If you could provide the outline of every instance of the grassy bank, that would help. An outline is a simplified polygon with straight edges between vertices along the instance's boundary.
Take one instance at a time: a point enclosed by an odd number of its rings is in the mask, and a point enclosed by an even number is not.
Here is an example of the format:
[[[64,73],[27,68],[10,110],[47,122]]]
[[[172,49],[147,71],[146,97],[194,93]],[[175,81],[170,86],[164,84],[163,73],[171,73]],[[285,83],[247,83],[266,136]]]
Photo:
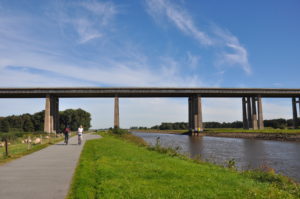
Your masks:
[[[299,134],[300,136],[300,129],[279,129],[267,128],[260,130],[248,130],[240,128],[208,128],[203,132],[208,133],[276,133],[293,134]]]
[[[106,136],[101,139],[88,141],[84,147],[73,181],[68,198],[156,198],[252,198],[300,198],[300,193],[299,186],[290,182],[285,178],[269,173],[252,172],[240,173],[233,170],[206,163],[190,160],[182,156],[178,156],[173,153],[160,153],[142,146],[141,140],[133,140],[133,142],[138,142],[141,146],[110,136]]]
[[[268,133],[272,134],[277,133],[286,134],[299,134],[300,136],[300,129],[279,129],[267,128],[260,130],[254,130],[248,129],[250,130],[239,128],[205,128],[204,133]],[[188,133],[188,130],[168,130],[148,129],[140,129],[138,130],[129,130],[133,132],[135,132],[133,131],[140,132],[158,133],[177,134],[181,134]]]
[[[0,147],[0,164],[2,164],[10,161],[14,159],[19,158],[23,156],[34,152],[42,149],[50,145],[58,142],[64,139],[61,137],[50,136],[52,137],[46,136],[46,139],[44,136],[42,139],[42,143],[36,144],[32,144],[32,143],[28,145],[28,143],[22,143],[23,138],[19,138],[10,142],[10,143],[8,146],[9,155],[7,156],[5,156],[5,147]]]

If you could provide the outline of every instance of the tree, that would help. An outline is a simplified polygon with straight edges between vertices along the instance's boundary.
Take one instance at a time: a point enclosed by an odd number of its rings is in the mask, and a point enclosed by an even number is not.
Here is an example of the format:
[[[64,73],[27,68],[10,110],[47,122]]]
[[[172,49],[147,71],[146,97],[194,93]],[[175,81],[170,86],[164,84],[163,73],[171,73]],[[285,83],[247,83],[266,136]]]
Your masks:
[[[24,120],[23,127],[23,131],[26,132],[33,132],[34,130],[34,126],[30,118],[26,117]]]
[[[0,131],[3,132],[9,132],[10,128],[10,127],[9,123],[7,119],[3,119],[1,122],[0,128],[1,127]]]

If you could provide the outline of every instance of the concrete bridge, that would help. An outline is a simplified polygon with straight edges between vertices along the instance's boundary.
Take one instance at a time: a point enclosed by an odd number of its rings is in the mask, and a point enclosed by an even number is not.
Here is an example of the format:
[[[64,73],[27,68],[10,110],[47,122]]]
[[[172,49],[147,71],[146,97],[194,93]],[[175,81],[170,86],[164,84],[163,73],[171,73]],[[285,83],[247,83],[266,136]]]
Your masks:
[[[243,127],[246,129],[263,129],[263,115],[262,98],[292,98],[292,105],[294,128],[296,128],[298,115],[297,110],[297,102],[300,110],[300,89],[281,89],[259,88],[139,88],[135,87],[131,88],[104,88],[98,87],[72,88],[69,87],[65,88],[0,88],[0,98],[46,98],[45,111],[45,117],[44,132],[56,132],[59,127],[59,98],[101,97],[112,97],[115,99],[114,114],[114,127],[119,128],[119,98],[132,97],[136,98],[149,97],[180,97],[188,98],[188,113],[189,128],[191,132],[200,132],[203,130],[202,117],[202,106],[201,99],[207,97],[212,97],[241,98],[243,114]]]

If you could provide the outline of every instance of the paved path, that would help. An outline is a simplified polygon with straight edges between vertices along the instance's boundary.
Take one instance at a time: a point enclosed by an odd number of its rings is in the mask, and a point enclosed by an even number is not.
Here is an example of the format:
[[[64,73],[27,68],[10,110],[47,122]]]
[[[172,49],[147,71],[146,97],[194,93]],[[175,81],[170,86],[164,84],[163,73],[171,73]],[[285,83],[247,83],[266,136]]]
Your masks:
[[[77,145],[77,137],[70,138],[69,145],[62,144],[62,142],[48,147],[39,151],[0,166],[0,199],[31,199],[35,198],[40,199],[61,199],[65,198],[68,192],[71,180],[84,144],[85,140],[98,138],[101,136],[93,135],[84,135],[84,141],[82,145]]]

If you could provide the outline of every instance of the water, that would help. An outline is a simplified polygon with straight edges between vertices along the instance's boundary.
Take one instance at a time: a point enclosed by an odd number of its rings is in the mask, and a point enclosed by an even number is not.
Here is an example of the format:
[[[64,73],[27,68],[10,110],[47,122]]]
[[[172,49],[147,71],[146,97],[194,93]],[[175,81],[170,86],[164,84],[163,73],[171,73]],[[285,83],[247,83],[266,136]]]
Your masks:
[[[276,172],[290,177],[300,182],[300,142],[290,142],[259,140],[251,139],[229,138],[202,136],[197,137],[195,136],[182,135],[166,134],[151,133],[133,132],[133,134],[143,138],[147,142],[151,145],[155,145],[157,137],[160,137],[160,146],[165,147],[178,148],[179,152],[194,157],[201,157],[201,159],[221,165],[225,165],[228,160],[233,159],[235,160],[237,168],[242,170],[258,168],[262,166],[267,166],[273,168]]]

